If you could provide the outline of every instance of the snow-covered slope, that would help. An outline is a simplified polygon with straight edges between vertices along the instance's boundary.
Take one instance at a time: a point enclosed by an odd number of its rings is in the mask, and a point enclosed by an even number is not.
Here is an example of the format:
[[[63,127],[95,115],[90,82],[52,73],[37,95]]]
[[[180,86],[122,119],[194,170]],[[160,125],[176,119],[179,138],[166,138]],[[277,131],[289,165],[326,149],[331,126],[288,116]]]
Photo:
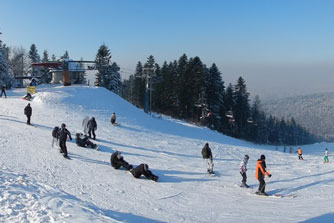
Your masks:
[[[38,86],[34,100],[30,102],[33,109],[32,126],[27,126],[23,110],[28,102],[20,98],[25,94],[24,89],[9,91],[7,99],[0,99],[0,222],[239,222],[331,222],[334,218],[333,202],[334,194],[333,163],[323,164],[323,151],[327,147],[330,153],[334,150],[333,144],[317,144],[303,147],[305,161],[298,161],[296,154],[283,153],[270,146],[261,146],[231,138],[205,128],[194,126],[170,119],[151,117],[114,94],[102,88],[79,86],[66,87],[51,85]],[[51,147],[51,134],[53,127],[65,122],[73,137],[76,132],[82,132],[81,122],[86,115],[96,118],[98,126],[97,132],[99,151],[77,147],[74,141],[66,143],[71,160],[64,159],[56,148]],[[131,164],[147,163],[155,174],[160,177],[158,183],[142,178],[137,180],[125,170],[114,170],[110,165],[110,154],[116,150],[122,151],[125,159]],[[281,198],[265,197],[253,195],[259,185],[254,176],[256,163],[261,154],[266,154],[268,168],[274,177],[267,179],[266,192],[295,196]],[[201,148],[208,141],[213,151],[216,177],[206,175],[206,165],[201,157]],[[253,188],[245,189],[236,186],[240,183],[239,164],[245,153],[251,157],[248,166],[248,184]],[[116,112],[119,126],[111,126],[109,120],[112,112]]]

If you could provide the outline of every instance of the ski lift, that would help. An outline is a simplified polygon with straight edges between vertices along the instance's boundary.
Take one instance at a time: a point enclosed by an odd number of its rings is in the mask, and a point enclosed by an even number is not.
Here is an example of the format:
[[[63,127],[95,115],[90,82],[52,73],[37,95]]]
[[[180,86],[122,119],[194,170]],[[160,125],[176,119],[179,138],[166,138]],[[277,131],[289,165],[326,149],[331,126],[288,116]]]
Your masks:
[[[250,117],[247,119],[247,123],[252,124],[254,123],[253,119],[254,118]]]
[[[231,119],[235,118],[233,116],[233,112],[231,111],[227,111],[226,113],[226,117],[230,119]]]

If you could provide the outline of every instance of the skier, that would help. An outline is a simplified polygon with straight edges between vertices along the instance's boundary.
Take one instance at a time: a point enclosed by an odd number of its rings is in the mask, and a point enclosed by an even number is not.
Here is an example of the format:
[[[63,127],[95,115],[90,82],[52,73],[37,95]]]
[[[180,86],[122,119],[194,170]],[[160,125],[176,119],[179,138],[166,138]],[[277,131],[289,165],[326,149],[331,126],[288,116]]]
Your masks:
[[[117,151],[115,151],[111,156],[110,162],[111,162],[112,167],[116,168],[114,169],[119,169],[123,166],[126,170],[130,170],[134,168],[133,167],[132,165],[128,165],[130,164],[124,160],[122,154],[121,156],[121,152]]]
[[[27,103],[29,104],[25,107],[24,112],[24,113],[27,117],[27,124],[30,125],[31,125],[30,120],[32,113],[32,109],[30,105],[30,103]]]
[[[240,173],[242,177],[242,182],[241,187],[245,187],[248,188],[250,187],[246,184],[247,178],[246,171],[247,173],[247,165],[249,158],[248,154],[247,156],[246,154],[240,164]]]
[[[56,146],[58,144],[59,146],[59,139],[57,138],[59,129],[61,129],[57,126],[55,127],[54,128],[52,132],[52,138],[53,136],[52,143],[52,147],[54,147],[54,143],[56,142]]]
[[[116,124],[116,116],[115,112],[113,112],[111,118],[111,123],[112,125]]]
[[[71,141],[72,139],[70,132],[66,129],[66,125],[63,123],[62,125],[61,123],[61,128],[59,132],[58,131],[59,145],[61,150],[59,151],[64,154],[62,155],[66,158],[70,158],[68,156],[66,144],[67,137],[69,137]]]
[[[302,154],[302,150],[301,147],[299,147],[298,152],[299,156],[298,157],[299,160],[303,160]]]
[[[142,174],[143,175],[148,179],[155,181],[159,180],[158,179],[158,176],[154,175],[149,169],[149,166],[146,164],[140,164],[140,165],[135,168],[134,168],[130,171],[135,178],[139,178]]]
[[[213,171],[213,162],[212,153],[208,143],[206,143],[202,150],[202,153],[201,151],[204,160],[205,160],[208,165],[208,167],[207,171],[211,174],[215,173]]]
[[[98,148],[97,145],[93,143],[89,140],[87,136],[81,133],[77,133],[76,136],[76,144],[81,147],[88,147],[88,146],[94,149],[97,149]]]
[[[5,85],[2,85],[1,88],[1,92],[0,96],[1,98],[4,93],[6,99],[6,97],[7,97],[5,89],[6,88]]]
[[[326,148],[325,150],[324,163],[328,163],[329,162],[328,155],[328,149]]]
[[[265,184],[266,186],[264,179],[265,175],[271,177],[271,175],[270,173],[266,171],[266,166],[265,159],[266,159],[264,155],[261,155],[260,159],[257,161],[256,172],[256,179],[258,179],[259,183],[259,187],[257,192],[256,193],[256,194],[261,195],[267,195],[265,196],[269,195],[265,193]]]
[[[91,133],[93,134],[93,138],[95,141],[96,137],[95,132],[97,129],[97,124],[94,117],[92,117],[88,122],[87,124],[88,128],[89,139],[90,137],[91,139]]]

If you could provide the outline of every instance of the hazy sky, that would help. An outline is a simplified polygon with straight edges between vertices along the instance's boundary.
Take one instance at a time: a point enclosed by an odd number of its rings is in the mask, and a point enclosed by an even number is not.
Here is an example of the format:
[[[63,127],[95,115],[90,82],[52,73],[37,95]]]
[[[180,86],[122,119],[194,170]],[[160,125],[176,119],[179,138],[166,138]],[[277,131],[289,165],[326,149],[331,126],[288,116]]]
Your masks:
[[[99,47],[103,42],[110,48],[113,60],[121,67],[124,76],[134,70],[138,61],[146,62],[148,56],[153,55],[159,64],[177,59],[185,52],[189,57],[199,56],[206,65],[217,64],[221,72],[226,85],[230,82],[234,84],[239,76],[243,77],[251,94],[259,94],[261,99],[271,96],[329,91],[334,91],[334,1],[316,0],[244,0],[106,0],[56,0],[0,0],[0,37],[8,46],[22,46],[28,50],[33,42],[41,55],[46,48],[50,56],[54,54],[59,58],[67,49],[72,59],[94,60]]]

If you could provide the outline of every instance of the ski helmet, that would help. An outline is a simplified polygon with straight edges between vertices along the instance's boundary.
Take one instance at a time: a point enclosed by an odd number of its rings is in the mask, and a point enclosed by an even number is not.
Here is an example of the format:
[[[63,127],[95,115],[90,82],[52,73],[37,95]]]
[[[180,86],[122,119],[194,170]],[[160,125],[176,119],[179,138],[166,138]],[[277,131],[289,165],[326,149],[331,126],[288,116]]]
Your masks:
[[[263,160],[267,159],[266,158],[265,155],[261,155],[260,159]]]
[[[243,157],[247,160],[250,158],[248,157],[250,156],[246,155]]]
[[[61,126],[63,128],[67,127],[66,126],[65,123],[62,123]]]

